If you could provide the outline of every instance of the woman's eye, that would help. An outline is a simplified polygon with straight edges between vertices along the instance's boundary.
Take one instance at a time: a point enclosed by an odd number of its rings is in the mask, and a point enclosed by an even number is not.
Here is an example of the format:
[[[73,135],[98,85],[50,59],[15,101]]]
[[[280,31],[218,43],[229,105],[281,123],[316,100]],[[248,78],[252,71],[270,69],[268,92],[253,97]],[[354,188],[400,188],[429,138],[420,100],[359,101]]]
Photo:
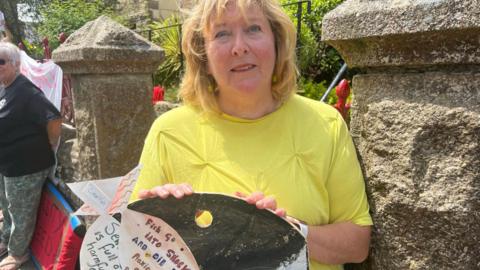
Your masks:
[[[259,32],[261,31],[261,27],[258,25],[253,25],[249,27],[248,30],[250,32]]]
[[[220,38],[224,37],[228,35],[228,32],[226,31],[220,31],[216,33],[214,37],[216,38]]]

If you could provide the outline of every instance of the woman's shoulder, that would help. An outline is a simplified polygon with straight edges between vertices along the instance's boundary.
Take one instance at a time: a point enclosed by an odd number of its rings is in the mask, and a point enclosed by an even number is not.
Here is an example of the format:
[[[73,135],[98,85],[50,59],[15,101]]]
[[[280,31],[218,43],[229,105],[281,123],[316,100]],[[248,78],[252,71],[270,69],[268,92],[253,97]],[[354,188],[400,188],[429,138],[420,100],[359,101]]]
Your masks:
[[[338,120],[340,115],[338,111],[332,106],[323,102],[315,100],[298,95],[293,95],[290,101],[292,110],[296,114],[304,117],[308,115],[312,116],[317,119],[320,119],[326,121],[333,121]]]
[[[184,126],[190,126],[196,122],[199,117],[199,113],[193,108],[189,106],[182,105],[172,109],[168,111],[157,117],[152,126],[152,129],[160,129],[158,130],[167,129],[178,129]]]
[[[20,74],[8,88],[10,88],[14,89],[17,94],[25,96],[32,96],[43,92],[26,77],[24,75]]]

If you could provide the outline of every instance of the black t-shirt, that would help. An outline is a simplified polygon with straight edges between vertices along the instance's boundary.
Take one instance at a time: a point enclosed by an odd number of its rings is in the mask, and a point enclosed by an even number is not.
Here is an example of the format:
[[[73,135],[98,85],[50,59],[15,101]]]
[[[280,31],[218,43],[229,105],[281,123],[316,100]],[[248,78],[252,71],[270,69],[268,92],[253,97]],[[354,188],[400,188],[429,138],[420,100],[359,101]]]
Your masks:
[[[48,140],[47,123],[52,120],[57,119],[61,117],[59,112],[54,106],[45,96],[42,91],[26,78],[20,74],[11,85],[0,91],[0,174],[9,177],[21,176],[37,172],[45,169],[53,165],[55,161],[53,151]]]

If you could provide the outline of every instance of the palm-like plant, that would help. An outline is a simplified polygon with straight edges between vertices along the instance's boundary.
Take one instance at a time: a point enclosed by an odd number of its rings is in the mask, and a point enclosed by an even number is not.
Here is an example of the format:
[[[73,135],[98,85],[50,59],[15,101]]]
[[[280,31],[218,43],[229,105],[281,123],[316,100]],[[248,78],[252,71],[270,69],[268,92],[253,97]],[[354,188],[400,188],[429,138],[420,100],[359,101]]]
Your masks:
[[[178,15],[173,15],[160,23],[158,22],[153,22],[150,26],[152,33],[152,41],[162,47],[165,52],[165,58],[164,60],[155,73],[154,78],[154,83],[159,84],[166,88],[170,88],[178,86],[178,83],[183,72],[183,63],[181,49],[181,20]]]

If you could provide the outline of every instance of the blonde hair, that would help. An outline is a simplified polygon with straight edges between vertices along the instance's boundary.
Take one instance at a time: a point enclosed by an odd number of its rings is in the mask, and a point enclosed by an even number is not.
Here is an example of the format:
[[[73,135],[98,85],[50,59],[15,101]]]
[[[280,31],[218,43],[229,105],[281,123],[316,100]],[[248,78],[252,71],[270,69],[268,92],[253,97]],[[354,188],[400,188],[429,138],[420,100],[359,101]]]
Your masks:
[[[182,50],[186,60],[186,70],[181,83],[179,95],[185,104],[191,105],[199,108],[207,112],[220,112],[215,95],[216,84],[214,78],[208,74],[206,50],[205,49],[204,33],[208,29],[211,22],[224,14],[226,7],[228,3],[234,1],[242,14],[245,16],[247,8],[253,5],[260,8],[270,24],[274,35],[276,54],[276,59],[272,79],[272,95],[275,101],[282,103],[292,95],[296,88],[297,71],[295,51],[296,41],[296,30],[292,22],[288,16],[283,10],[277,0],[198,0],[197,3],[189,13],[183,25],[182,46]]]

